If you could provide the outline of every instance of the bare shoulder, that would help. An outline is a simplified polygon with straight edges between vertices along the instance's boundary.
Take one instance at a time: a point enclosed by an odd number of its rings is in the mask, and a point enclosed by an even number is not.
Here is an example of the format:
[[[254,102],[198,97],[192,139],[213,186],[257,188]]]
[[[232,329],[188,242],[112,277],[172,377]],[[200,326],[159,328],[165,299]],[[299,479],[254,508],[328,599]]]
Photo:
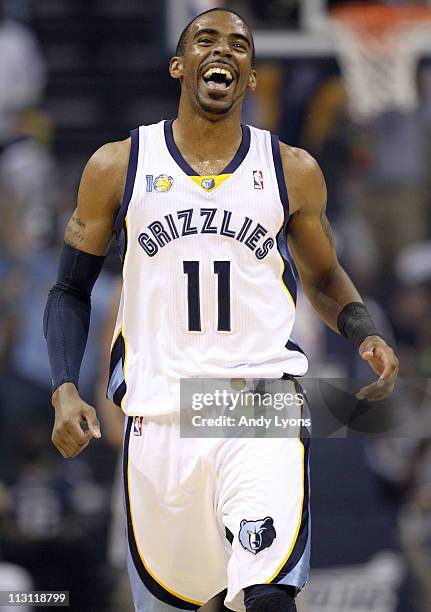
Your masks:
[[[280,141],[280,151],[284,169],[288,172],[295,171],[293,172],[310,173],[316,172],[319,167],[313,156],[304,149],[291,146]]]
[[[324,178],[319,165],[312,155],[305,150],[300,148],[290,146],[284,143],[280,143],[280,150],[282,161],[284,175],[289,196],[290,213],[305,209],[303,207],[320,209],[326,205],[326,187]]]
[[[101,146],[90,158],[90,162],[100,166],[101,168],[108,167],[112,169],[114,167],[118,164],[125,164],[127,165],[130,152],[131,138],[120,141],[109,142]]]
[[[105,214],[112,218],[120,206],[126,181],[128,162],[130,151],[130,139],[104,144],[91,156],[84,169],[81,179],[78,192],[77,207],[80,216],[85,215],[101,215]]]
[[[131,138],[125,140],[106,143],[98,149],[90,158],[84,170],[82,180],[90,182],[96,181],[103,190],[111,190],[117,198],[121,199],[125,183],[130,152]]]

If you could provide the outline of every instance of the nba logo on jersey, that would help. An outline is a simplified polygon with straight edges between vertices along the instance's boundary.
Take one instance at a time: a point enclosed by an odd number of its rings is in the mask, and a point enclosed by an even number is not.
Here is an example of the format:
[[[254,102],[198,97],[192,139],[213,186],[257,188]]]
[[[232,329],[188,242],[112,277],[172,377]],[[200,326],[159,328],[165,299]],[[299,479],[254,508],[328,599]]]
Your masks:
[[[263,173],[261,170],[254,170],[253,173],[254,185],[254,189],[261,190],[265,189],[264,188]]]
[[[136,416],[134,417],[133,426],[133,434],[136,436],[141,436],[142,434],[142,427],[143,417],[141,416]]]

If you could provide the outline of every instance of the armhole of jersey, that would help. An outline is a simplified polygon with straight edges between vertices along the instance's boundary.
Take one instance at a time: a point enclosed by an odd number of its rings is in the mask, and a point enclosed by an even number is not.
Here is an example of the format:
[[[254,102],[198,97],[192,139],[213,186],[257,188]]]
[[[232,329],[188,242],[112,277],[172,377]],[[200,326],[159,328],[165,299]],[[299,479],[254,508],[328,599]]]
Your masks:
[[[271,134],[271,144],[274,166],[278,185],[278,189],[280,197],[281,202],[283,206],[286,225],[289,219],[289,202],[287,189],[284,175],[282,162],[280,148],[279,138],[277,135]]]
[[[122,202],[116,219],[114,228],[117,238],[120,236],[125,220],[130,202],[132,197],[137,170],[139,149],[139,128],[130,131],[131,143],[127,174],[125,187]]]
[[[271,144],[274,166],[277,180],[279,196],[283,209],[284,219],[276,238],[277,249],[284,262],[282,277],[282,281],[291,297],[294,305],[296,307],[297,293],[297,282],[296,284],[297,272],[294,263],[290,255],[287,243],[287,235],[289,219],[290,219],[288,194],[284,174],[281,156],[279,136],[271,134]]]

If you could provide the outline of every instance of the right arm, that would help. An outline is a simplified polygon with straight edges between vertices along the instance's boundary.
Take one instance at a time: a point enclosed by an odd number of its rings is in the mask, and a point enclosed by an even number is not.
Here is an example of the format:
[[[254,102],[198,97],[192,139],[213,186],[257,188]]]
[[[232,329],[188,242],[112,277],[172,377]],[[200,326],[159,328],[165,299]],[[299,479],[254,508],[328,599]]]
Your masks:
[[[115,219],[120,205],[125,184],[130,147],[130,140],[103,145],[91,158],[84,169],[79,188],[77,206],[67,225],[64,238],[65,242],[60,262],[57,282],[50,291],[45,311],[44,326],[53,377],[54,390],[52,400],[56,416],[51,440],[64,457],[75,456],[88,445],[92,438],[100,438],[100,428],[94,408],[85,403],[78,394],[78,376],[87,338],[90,316],[90,293],[99,273],[113,234]],[[85,431],[80,425],[84,423]]]

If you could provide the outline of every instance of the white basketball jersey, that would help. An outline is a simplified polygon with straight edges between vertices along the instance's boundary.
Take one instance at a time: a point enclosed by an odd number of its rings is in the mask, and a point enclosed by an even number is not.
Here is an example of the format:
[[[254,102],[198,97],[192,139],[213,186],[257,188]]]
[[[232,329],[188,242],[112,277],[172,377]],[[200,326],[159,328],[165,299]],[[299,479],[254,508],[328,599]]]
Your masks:
[[[155,125],[143,126],[131,132],[131,149],[125,192],[116,227],[122,247],[123,269],[123,289],[112,347],[108,394],[128,415],[155,415],[179,410],[180,379],[193,377],[220,378],[281,378],[283,374],[302,375],[307,371],[307,357],[290,339],[295,317],[296,287],[287,249],[288,197],[283,175],[278,138],[265,131],[244,125],[242,142],[235,157],[220,175],[199,177],[182,156],[173,139],[172,121],[163,121]]]

